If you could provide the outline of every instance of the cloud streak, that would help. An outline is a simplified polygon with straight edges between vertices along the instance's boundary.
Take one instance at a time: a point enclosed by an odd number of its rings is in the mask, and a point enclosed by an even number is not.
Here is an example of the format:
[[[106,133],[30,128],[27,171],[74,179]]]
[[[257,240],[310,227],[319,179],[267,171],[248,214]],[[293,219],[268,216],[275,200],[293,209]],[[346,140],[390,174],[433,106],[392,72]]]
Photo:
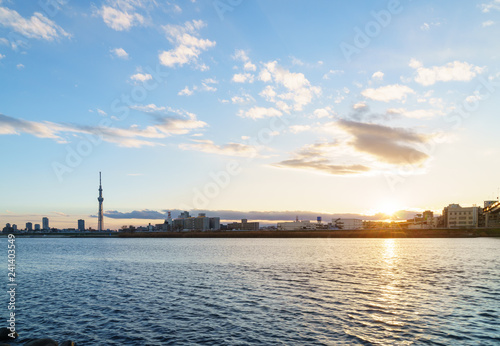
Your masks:
[[[350,143],[357,151],[369,154],[381,161],[386,163],[398,165],[413,164],[420,164],[429,158],[428,155],[411,147],[411,145],[418,144],[423,144],[427,142],[427,137],[402,128],[393,128],[385,126],[373,124],[369,124],[345,120],[340,120],[336,123],[339,127],[349,133],[352,137]]]
[[[323,222],[331,222],[332,219],[343,218],[356,218],[364,220],[384,220],[390,218],[390,216],[382,213],[371,215],[348,213],[329,213],[297,210],[293,211],[247,211],[225,210],[189,210],[191,215],[196,216],[200,213],[204,213],[209,217],[220,217],[222,221],[228,222],[240,220],[244,218],[248,219],[249,221],[258,220],[262,222],[273,223],[280,221],[294,221],[297,216],[302,220],[310,220],[315,221],[318,216],[322,216]],[[134,219],[157,220],[161,220],[161,224],[168,216],[168,210],[161,210],[159,211],[146,209],[144,210],[136,210],[128,212],[122,212],[115,210],[106,211],[104,215],[109,218],[116,219]],[[408,219],[414,217],[416,211],[406,210],[402,210],[395,213],[398,219]],[[173,218],[178,217],[183,210],[174,209],[170,210]],[[92,217],[96,217],[94,214]]]

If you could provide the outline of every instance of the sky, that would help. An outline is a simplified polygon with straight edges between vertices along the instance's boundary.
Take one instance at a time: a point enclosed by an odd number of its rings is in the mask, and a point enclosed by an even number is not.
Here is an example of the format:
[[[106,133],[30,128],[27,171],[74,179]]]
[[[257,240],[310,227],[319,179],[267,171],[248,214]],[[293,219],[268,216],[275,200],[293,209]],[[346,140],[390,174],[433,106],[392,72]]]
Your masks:
[[[500,0],[458,1],[283,1],[219,0],[211,1],[109,0],[88,2],[70,0],[22,1],[0,0],[0,152],[2,157],[0,223],[41,223],[41,217],[48,216],[53,227],[76,227],[77,219],[84,218],[88,227],[97,227],[98,172],[102,172],[105,226],[114,229],[126,224],[161,223],[171,209],[175,218],[179,210],[203,211],[228,221],[246,217],[268,222],[323,216],[324,220],[339,214],[369,219],[391,216],[399,219],[427,209],[438,212],[451,203],[469,206],[497,198],[500,184],[496,174],[500,169],[499,151],[500,29]]]

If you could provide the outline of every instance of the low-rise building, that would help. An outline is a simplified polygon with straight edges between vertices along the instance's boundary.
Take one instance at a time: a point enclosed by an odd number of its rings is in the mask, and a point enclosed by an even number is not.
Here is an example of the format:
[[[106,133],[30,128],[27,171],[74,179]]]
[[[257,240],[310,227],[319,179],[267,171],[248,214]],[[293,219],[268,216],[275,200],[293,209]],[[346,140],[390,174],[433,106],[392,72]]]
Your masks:
[[[316,229],[316,224],[312,223],[308,220],[301,221],[295,220],[297,221],[277,223],[277,229],[280,230],[284,231],[301,230],[312,230]]]
[[[214,230],[220,230],[220,217],[207,217],[205,213],[199,213],[197,217],[191,217],[187,211],[185,211],[177,218],[172,221],[172,230],[176,231],[187,230],[195,230],[199,231]]]
[[[340,218],[336,219],[332,219],[332,225],[337,228],[339,229],[346,230],[355,230],[362,229],[363,227],[363,222],[361,219],[347,218]]]
[[[259,222],[250,222],[249,223],[247,219],[242,219],[241,222],[237,222],[229,223],[227,225],[227,229],[230,230],[240,230],[253,231],[257,231],[261,228]]]
[[[462,207],[458,204],[451,204],[443,209],[443,214],[444,224],[446,228],[473,228],[478,227],[479,223],[480,210],[481,208],[477,206],[467,207]]]

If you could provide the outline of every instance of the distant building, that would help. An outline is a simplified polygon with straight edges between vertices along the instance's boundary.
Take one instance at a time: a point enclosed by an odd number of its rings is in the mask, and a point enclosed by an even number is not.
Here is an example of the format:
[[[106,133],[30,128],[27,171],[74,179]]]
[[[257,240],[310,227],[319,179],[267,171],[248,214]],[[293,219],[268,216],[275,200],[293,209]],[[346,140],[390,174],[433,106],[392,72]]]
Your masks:
[[[240,230],[253,231],[257,231],[261,228],[259,222],[250,222],[249,223],[247,219],[242,219],[241,222],[237,222],[229,223],[227,225],[227,229],[230,230]]]
[[[43,217],[42,220],[42,229],[45,230],[49,230],[49,219],[47,217]]]
[[[33,230],[33,226],[31,222],[27,222],[26,225],[26,231],[31,231]]]
[[[13,224],[12,227],[13,230],[16,231],[18,230],[18,228],[16,224]]]
[[[479,223],[480,208],[476,206],[470,207],[462,207],[458,204],[451,204],[443,209],[443,214],[444,226],[447,228],[461,228],[478,227]]]
[[[362,229],[363,227],[363,222],[361,219],[347,218],[340,218],[336,219],[332,219],[332,225],[336,227],[337,228],[344,230],[355,230]]]
[[[79,219],[78,222],[78,230],[83,232],[84,230],[85,232],[85,220],[81,219]]]
[[[207,217],[205,213],[199,213],[197,217],[191,217],[187,211],[182,212],[178,218],[172,220],[172,230],[176,231],[187,230],[205,231],[208,230],[220,230],[220,217]]]
[[[41,229],[40,224],[35,224],[35,231],[40,231]]]
[[[303,230],[312,230],[316,229],[316,224],[312,223],[308,220],[300,221],[296,220],[296,221],[289,222],[285,222],[277,223],[277,229],[282,231]]]
[[[12,232],[14,230],[10,223],[6,223],[6,225],[2,230],[2,232]]]

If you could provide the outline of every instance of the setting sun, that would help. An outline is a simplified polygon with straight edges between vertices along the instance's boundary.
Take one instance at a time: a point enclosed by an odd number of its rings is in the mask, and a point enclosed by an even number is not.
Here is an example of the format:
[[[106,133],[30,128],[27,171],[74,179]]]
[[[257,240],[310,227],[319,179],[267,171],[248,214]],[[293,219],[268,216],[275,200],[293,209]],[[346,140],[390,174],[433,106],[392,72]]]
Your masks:
[[[398,211],[403,209],[399,204],[394,201],[384,201],[380,203],[380,204],[375,210],[375,214],[380,213],[382,213],[388,216],[392,216]]]

